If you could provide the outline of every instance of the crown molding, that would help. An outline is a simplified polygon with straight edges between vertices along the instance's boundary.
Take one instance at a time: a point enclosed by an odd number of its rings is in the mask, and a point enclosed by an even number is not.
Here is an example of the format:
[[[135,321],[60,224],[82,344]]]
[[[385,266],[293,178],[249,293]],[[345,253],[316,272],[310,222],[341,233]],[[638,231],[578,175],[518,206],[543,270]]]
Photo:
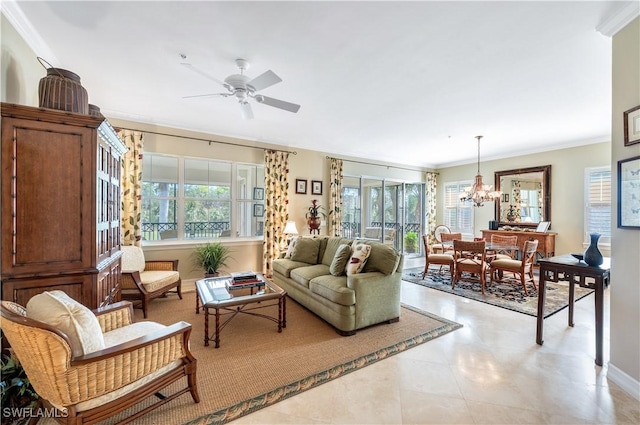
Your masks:
[[[640,2],[636,1],[632,1],[627,3],[608,17],[596,27],[596,30],[607,37],[612,37],[640,14]]]
[[[50,47],[44,40],[26,17],[20,8],[17,2],[13,0],[2,0],[0,3],[2,13],[34,52],[38,56],[43,58],[53,66],[58,66],[58,61]]]

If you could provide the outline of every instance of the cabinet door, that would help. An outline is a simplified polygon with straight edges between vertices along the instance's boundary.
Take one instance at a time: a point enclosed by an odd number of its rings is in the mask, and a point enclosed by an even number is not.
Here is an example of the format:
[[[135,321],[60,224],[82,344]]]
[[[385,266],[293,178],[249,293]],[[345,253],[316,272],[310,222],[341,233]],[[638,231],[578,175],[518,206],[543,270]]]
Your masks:
[[[2,117],[2,238],[2,276],[10,278],[39,274],[43,275],[65,273],[78,270],[89,270],[95,262],[94,242],[95,226],[95,130],[87,127],[43,122],[18,118]]]
[[[91,295],[90,290],[94,275],[75,275],[73,276],[61,276],[49,278],[40,278],[22,279],[12,280],[14,279],[3,280],[2,285],[2,299],[12,301],[25,307],[30,298],[45,291],[61,290],[77,301],[91,308],[95,307],[91,302]]]

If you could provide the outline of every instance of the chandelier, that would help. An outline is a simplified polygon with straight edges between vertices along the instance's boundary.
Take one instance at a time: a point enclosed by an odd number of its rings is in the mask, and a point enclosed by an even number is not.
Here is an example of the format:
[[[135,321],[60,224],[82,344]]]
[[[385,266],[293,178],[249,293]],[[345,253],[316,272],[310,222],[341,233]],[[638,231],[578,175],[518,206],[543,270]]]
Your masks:
[[[478,148],[477,175],[475,176],[475,180],[472,186],[465,188],[465,194],[460,197],[461,201],[472,201],[477,208],[483,206],[485,201],[493,201],[501,196],[501,192],[496,191],[492,191],[492,185],[485,185],[482,180],[482,176],[480,173],[480,141],[483,136],[476,136],[478,143]]]

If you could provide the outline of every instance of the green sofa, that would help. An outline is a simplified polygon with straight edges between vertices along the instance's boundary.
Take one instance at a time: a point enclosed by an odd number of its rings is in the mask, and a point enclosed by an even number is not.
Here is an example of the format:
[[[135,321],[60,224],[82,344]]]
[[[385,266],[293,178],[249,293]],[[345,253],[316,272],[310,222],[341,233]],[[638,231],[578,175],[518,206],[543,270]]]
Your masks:
[[[326,237],[308,238],[304,237],[297,240],[293,249],[288,252],[286,256],[291,258],[280,258],[273,261],[273,281],[287,292],[290,297],[332,325],[342,335],[352,335],[359,329],[383,322],[391,323],[400,319],[400,306],[401,280],[403,264],[403,256],[390,247],[375,241],[356,241],[339,237]],[[351,245],[356,242],[371,245],[371,251],[363,269],[356,274],[345,275],[343,266],[340,270],[335,268],[336,252],[345,252],[345,248],[339,249],[340,245]]]

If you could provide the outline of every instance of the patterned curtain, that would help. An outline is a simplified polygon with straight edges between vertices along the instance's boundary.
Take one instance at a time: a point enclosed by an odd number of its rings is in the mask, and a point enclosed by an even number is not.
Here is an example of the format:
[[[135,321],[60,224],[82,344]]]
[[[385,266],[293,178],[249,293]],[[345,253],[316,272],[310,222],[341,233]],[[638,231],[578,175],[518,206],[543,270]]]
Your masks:
[[[286,239],[283,233],[285,227],[288,219],[288,165],[289,153],[280,151],[265,151],[265,187],[264,238],[263,261],[263,272],[265,276],[272,277],[272,260],[277,258],[282,250],[286,249]]]
[[[342,215],[341,211],[342,205],[343,161],[335,158],[330,158],[330,197],[329,220],[329,235],[336,236],[342,236]]]
[[[436,242],[434,235],[434,231],[436,226],[436,196],[437,186],[436,182],[438,173],[428,172],[426,174],[425,203],[428,209],[426,213],[426,233],[428,236],[430,246]]]
[[[521,212],[520,207],[522,199],[521,198],[521,181],[515,180],[512,183],[512,203],[510,203],[510,211],[513,205],[513,212],[515,217],[514,221],[521,221]]]
[[[127,130],[119,129],[118,133],[128,149],[121,162],[121,245],[133,245],[140,246],[142,238],[141,219],[141,193],[142,171],[143,145],[143,133],[138,131]]]

